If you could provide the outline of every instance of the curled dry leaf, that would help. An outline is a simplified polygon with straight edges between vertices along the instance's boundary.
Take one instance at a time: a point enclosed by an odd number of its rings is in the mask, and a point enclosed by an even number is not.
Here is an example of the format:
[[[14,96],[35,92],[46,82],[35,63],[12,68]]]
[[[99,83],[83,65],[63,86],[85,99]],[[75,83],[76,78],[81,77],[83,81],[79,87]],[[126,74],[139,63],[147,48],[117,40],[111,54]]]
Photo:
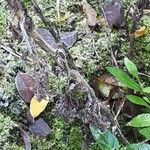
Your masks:
[[[71,32],[67,32],[61,33],[60,38],[61,42],[68,48],[72,47],[75,42],[76,42],[77,38],[77,31],[73,31]],[[52,48],[57,49],[57,44],[54,38],[49,31],[45,29],[40,28],[35,30],[44,41],[49,44]]]
[[[71,32],[66,32],[62,34],[61,35],[61,41],[65,44],[67,48],[71,48],[76,41],[77,39],[77,31],[73,31]]]
[[[145,26],[140,27],[138,30],[135,31],[134,36],[136,38],[147,35],[149,31],[147,27]]]
[[[117,80],[112,76],[108,74],[102,74],[98,79],[97,77],[98,84],[98,88],[101,94],[103,94],[104,97],[109,98],[111,94],[113,97],[111,98],[122,98],[124,95],[122,91],[121,90],[117,90],[117,89],[119,86],[119,84]]]
[[[105,2],[102,7],[103,9],[103,14],[106,19],[110,25],[115,26],[113,27],[119,28],[123,27],[125,22],[123,21],[125,20],[124,16],[124,12],[123,3],[119,0],[115,0],[111,2]]]
[[[96,12],[89,3],[85,2],[84,1],[83,8],[83,12],[85,13],[87,21],[87,24],[91,27],[96,27],[94,26],[98,25],[97,14]]]
[[[107,74],[102,74],[98,79],[97,77],[99,89],[102,94],[106,97],[108,97],[110,92],[113,88],[115,86],[117,86],[117,82],[114,77],[111,76]]]
[[[35,135],[41,137],[47,137],[47,134],[48,136],[51,132],[51,130],[47,123],[41,118],[37,120],[30,124],[29,127],[30,132]]]
[[[28,74],[26,73],[21,73],[17,75],[15,79],[16,89],[17,87],[18,92],[22,99],[26,102],[30,102],[31,100],[34,96],[34,89],[36,85],[36,82],[34,78]]]
[[[49,101],[47,96],[47,99],[43,99],[39,101],[34,97],[33,97],[30,103],[30,113],[33,118],[36,118],[40,113],[44,111]]]

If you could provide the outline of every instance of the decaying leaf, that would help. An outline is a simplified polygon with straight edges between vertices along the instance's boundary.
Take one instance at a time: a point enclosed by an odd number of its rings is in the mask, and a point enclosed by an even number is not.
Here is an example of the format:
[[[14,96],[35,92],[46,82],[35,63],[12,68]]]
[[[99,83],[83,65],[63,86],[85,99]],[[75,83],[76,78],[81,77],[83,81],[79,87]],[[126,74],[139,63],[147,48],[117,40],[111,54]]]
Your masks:
[[[37,38],[37,36],[41,36],[39,37],[42,38],[43,41],[49,45],[54,49],[58,48],[57,47],[57,44],[54,38],[48,30],[40,28],[41,29],[36,29],[34,33],[33,34],[33,38]],[[62,43],[68,48],[72,47],[75,42],[76,42],[77,38],[77,31],[73,31],[71,32],[67,32],[61,33],[60,38]]]
[[[124,26],[124,19],[125,21],[124,16],[124,12],[123,3],[119,0],[115,0],[110,2],[105,2],[102,7],[103,9],[103,14],[104,16],[107,20],[109,24],[117,28],[120,28]]]
[[[145,26],[140,27],[138,30],[135,31],[134,36],[136,38],[147,35],[149,31],[147,27]]]
[[[28,74],[26,73],[21,73],[17,75],[15,79],[16,89],[17,87],[18,92],[22,99],[26,102],[30,102],[31,100],[34,96],[34,89],[36,85],[36,82],[34,78]]]
[[[48,102],[48,97],[47,99],[43,99],[39,101],[34,97],[33,97],[30,103],[30,113],[33,118],[36,118],[40,113],[44,111],[49,101]]]
[[[98,84],[98,88],[101,94],[104,94],[102,95],[107,98],[111,95],[110,94],[114,97],[111,98],[120,98],[124,96],[123,92],[120,90],[118,90],[116,89],[119,87],[119,84],[117,80],[112,76],[108,74],[102,74],[98,79],[97,77]],[[117,92],[115,91],[117,90]]]
[[[51,132],[51,130],[47,123],[41,118],[37,120],[30,124],[29,127],[30,132],[35,135],[41,137],[47,137],[47,134],[48,136]]]
[[[66,32],[62,34],[61,35],[61,40],[66,46],[68,48],[72,47],[75,42],[76,42],[77,38],[77,31],[74,31],[70,32]]]
[[[107,74],[102,74],[98,79],[97,77],[99,89],[102,94],[106,97],[108,97],[111,90],[111,88],[112,90],[114,86],[117,86],[117,82],[114,77],[111,76]]]
[[[94,26],[98,25],[97,14],[96,12],[89,3],[85,2],[84,1],[83,8],[83,12],[85,13],[87,21],[87,24],[91,27],[96,27]]]

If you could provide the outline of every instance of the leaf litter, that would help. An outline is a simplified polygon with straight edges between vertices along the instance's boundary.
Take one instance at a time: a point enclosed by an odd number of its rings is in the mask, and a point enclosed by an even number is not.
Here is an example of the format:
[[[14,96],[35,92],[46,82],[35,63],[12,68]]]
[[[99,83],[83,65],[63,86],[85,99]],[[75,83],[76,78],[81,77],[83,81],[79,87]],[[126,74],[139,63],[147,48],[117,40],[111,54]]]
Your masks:
[[[19,94],[24,101],[31,104],[30,105],[29,111],[32,119],[29,124],[29,129],[32,134],[44,138],[48,136],[51,132],[51,130],[47,123],[42,119],[43,118],[33,120],[40,115],[40,113],[44,111],[48,103],[49,102],[45,99],[39,99],[35,98],[36,91],[34,90],[37,84],[37,83],[33,77],[28,74],[24,74],[20,73],[22,74],[18,74],[15,80],[17,89]],[[55,116],[60,116],[64,117],[66,121],[72,121],[76,118],[80,118],[81,113],[85,113],[84,119],[87,120],[87,124],[89,123],[88,121],[93,119],[90,115],[92,115],[88,112],[95,109],[90,109],[91,106],[92,108],[90,101],[91,100],[87,95],[86,99],[89,101],[85,104],[84,101],[81,106],[82,107],[81,112],[78,112],[79,106],[75,101],[76,101],[76,99],[72,99],[71,95],[71,91],[68,90],[66,95],[64,94],[63,96],[58,94],[57,96],[61,96],[57,99],[56,105],[54,106],[53,113]],[[109,25],[114,27],[118,29],[123,28],[125,25],[124,11],[123,4],[122,2],[118,0],[114,0],[113,2],[105,2],[102,6],[102,12],[104,17],[103,19],[108,21]],[[119,87],[118,83],[111,77],[106,74],[104,76],[102,75],[97,78],[97,81],[99,85],[99,90],[104,97],[109,98],[114,98],[112,97],[114,96],[110,97],[112,91],[114,87]],[[99,25],[98,13],[95,10],[93,6],[86,2],[84,2],[82,6],[83,6],[83,11],[86,17],[87,25],[90,27],[94,27],[98,25]],[[61,32],[60,37],[61,42],[68,48],[72,48],[77,41],[78,43],[78,32],[75,30],[70,31],[66,32]],[[57,44],[54,38],[51,33],[48,32],[48,30],[39,28],[37,29],[36,29],[40,35],[52,48],[57,49]],[[141,29],[135,31],[134,34],[135,38],[140,37],[147,35],[147,30],[144,29],[146,28],[139,28]],[[103,117],[105,118],[101,118],[102,124],[100,124],[105,126],[100,129],[105,129],[109,128],[109,122],[105,124],[108,121],[106,116]],[[117,97],[118,100],[122,99],[122,97]],[[84,109],[89,109],[88,111],[83,111]],[[61,74],[61,70],[58,74],[59,75]],[[82,91],[86,90],[81,88]],[[103,97],[99,97],[100,100]],[[93,121],[96,125],[95,120]],[[95,51],[96,55],[98,54]],[[93,103],[93,107],[95,106]],[[66,20],[68,19],[67,17]],[[96,110],[95,113],[96,115]]]

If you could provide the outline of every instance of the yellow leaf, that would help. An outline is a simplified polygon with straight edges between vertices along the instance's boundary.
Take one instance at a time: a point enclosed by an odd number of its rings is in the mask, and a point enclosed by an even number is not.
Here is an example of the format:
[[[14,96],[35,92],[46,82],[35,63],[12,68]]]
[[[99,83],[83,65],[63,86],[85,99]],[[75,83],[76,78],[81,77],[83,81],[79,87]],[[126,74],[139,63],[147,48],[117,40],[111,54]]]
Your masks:
[[[148,28],[146,26],[142,26],[142,27],[139,28],[141,29],[136,30],[134,34],[135,39],[136,38],[147,35],[148,33]]]
[[[30,113],[34,119],[35,118],[40,114],[40,113],[44,111],[49,101],[44,99],[43,99],[39,101],[34,97],[33,97],[30,104]]]
[[[66,12],[64,16],[60,16],[60,18],[58,18],[58,22],[63,22],[67,20],[71,15],[69,12]]]

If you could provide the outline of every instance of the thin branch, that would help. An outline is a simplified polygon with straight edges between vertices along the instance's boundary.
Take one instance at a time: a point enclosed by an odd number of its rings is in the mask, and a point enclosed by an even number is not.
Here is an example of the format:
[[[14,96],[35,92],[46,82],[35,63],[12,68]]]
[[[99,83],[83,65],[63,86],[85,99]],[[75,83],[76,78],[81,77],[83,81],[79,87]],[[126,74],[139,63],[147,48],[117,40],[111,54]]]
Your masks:
[[[30,39],[28,35],[24,26],[25,24],[25,17],[23,16],[20,20],[19,25],[20,23],[20,28],[22,33],[23,41],[22,42],[25,40],[27,47],[27,48],[31,55],[33,50],[32,51],[32,47],[30,41]]]
[[[47,28],[54,38],[56,42],[59,42],[59,37],[58,36],[52,27],[51,23],[46,20],[42,12],[42,11],[38,5],[36,0],[31,0],[31,2],[36,12],[40,18],[43,22],[44,24]]]
[[[56,10],[57,14],[57,18],[60,22],[60,0],[56,0]]]
[[[11,54],[16,57],[18,58],[22,57],[19,55],[14,53],[13,50],[9,47],[0,43],[0,49],[3,49]]]
[[[116,116],[113,111],[113,106],[112,109],[112,114],[113,114],[116,126],[116,128],[124,144],[131,144],[129,142],[123,134],[120,128],[120,126],[118,122],[117,117],[118,117],[120,113],[122,108],[124,105],[125,99],[120,106],[118,111],[117,112]]]
[[[108,28],[104,27],[105,33],[106,31],[106,36],[109,42],[108,45],[109,43],[109,48],[112,60],[112,64],[114,64],[118,69],[118,64],[114,55],[111,43],[110,36],[110,32],[106,29]],[[103,7],[102,5],[101,9],[104,15],[104,18],[106,18],[106,16],[105,12],[103,8]]]
[[[150,78],[150,75],[148,74],[143,73],[139,72],[138,74],[143,76],[147,76],[146,77]]]
[[[125,99],[124,99],[121,105],[120,105],[118,110],[114,118],[114,119],[116,122],[117,118],[119,115],[124,105],[125,101]]]

